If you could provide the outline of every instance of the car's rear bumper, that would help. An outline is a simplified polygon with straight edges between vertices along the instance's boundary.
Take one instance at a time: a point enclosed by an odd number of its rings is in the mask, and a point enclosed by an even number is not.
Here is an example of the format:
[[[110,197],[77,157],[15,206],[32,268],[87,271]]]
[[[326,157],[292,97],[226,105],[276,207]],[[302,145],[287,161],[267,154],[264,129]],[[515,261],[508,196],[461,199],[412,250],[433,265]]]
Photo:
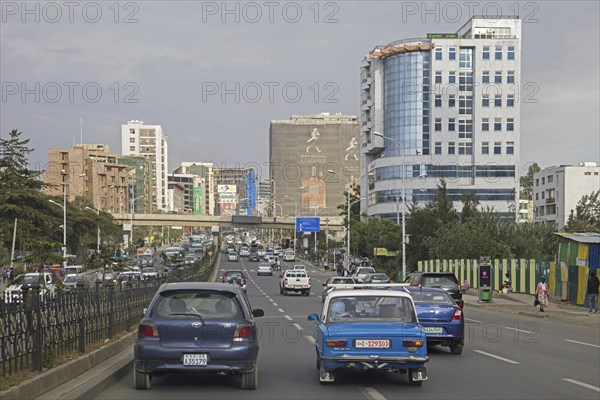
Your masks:
[[[348,368],[353,369],[377,370],[406,369],[423,368],[425,363],[429,361],[428,356],[397,356],[375,357],[355,355],[344,355],[342,356],[327,356],[321,357],[320,361],[325,370],[331,370]]]

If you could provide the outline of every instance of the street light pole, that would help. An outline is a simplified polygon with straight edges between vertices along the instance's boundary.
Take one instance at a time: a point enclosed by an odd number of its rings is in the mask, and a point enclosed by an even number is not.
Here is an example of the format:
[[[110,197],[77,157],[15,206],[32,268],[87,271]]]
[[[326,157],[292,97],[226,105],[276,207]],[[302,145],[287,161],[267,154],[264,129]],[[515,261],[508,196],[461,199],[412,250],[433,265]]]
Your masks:
[[[65,188],[65,193],[63,201],[63,205],[62,205],[58,203],[53,200],[47,200],[51,203],[56,205],[61,208],[62,208],[63,212],[63,242],[62,251],[63,263],[63,267],[66,267],[66,252],[67,248],[66,241],[66,190]],[[66,184],[65,187],[66,189]]]
[[[283,196],[293,201],[295,205],[294,224],[294,248],[293,246],[294,253],[294,257],[296,257],[296,248],[297,232],[296,234],[297,227],[297,222],[298,206],[298,201],[286,195]]]
[[[100,252],[100,232],[99,219],[97,222],[98,226],[97,227],[97,242],[96,251],[98,255]],[[95,210],[87,206],[84,208],[87,210],[94,211],[97,213],[98,219],[99,217],[100,210],[98,208]]]
[[[403,164],[402,165],[402,279],[406,278],[406,243],[405,210],[405,179],[406,175],[405,166],[405,155],[404,146],[400,142],[393,138],[386,136],[379,132],[373,132],[372,134],[391,141],[402,149]],[[397,217],[397,224],[398,222],[398,215]],[[398,203],[398,199],[396,202]]]
[[[350,266],[350,211],[351,206],[350,201],[350,186],[347,191],[347,252],[348,262],[347,267],[349,270]],[[349,183],[350,183],[350,179],[346,177],[346,176],[330,169],[326,171],[331,174],[338,175],[340,176]]]
[[[130,248],[134,247],[133,246],[133,226],[134,206],[134,202],[139,199],[143,198],[145,196],[140,196],[136,198],[131,197],[133,198],[130,201],[131,206],[130,223],[131,230],[130,231]]]

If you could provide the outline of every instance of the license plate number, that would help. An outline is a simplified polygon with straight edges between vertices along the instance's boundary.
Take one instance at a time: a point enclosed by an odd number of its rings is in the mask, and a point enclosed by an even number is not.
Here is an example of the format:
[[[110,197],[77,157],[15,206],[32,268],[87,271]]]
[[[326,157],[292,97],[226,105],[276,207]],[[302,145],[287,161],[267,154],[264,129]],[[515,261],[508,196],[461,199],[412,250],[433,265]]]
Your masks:
[[[208,359],[207,354],[184,354],[183,357],[183,365],[186,366],[203,366],[207,365],[207,363]]]
[[[441,327],[426,327],[424,328],[426,333],[443,333],[443,328]]]
[[[390,341],[388,340],[356,340],[355,343],[355,347],[358,348],[389,348],[390,346]]]

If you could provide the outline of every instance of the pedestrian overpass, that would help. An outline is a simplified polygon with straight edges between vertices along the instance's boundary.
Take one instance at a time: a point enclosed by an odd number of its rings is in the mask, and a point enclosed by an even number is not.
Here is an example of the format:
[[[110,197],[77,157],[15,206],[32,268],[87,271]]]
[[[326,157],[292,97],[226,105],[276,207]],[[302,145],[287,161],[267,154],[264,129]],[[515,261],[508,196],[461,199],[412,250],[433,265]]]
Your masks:
[[[112,213],[112,215],[119,224],[124,225],[132,224],[136,226],[207,227],[218,226],[222,228],[248,228],[271,229],[288,229],[293,230],[295,226],[295,217],[270,217],[248,216],[214,216],[187,214],[148,214]],[[320,217],[320,230],[339,231],[344,230],[343,219],[340,215],[335,217]]]

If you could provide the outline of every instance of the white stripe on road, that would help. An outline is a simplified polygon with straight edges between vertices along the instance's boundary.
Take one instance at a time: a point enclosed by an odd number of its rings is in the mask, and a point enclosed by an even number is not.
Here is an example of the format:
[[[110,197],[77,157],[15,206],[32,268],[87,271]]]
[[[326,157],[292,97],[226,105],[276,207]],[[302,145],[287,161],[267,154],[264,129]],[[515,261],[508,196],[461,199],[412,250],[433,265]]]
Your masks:
[[[600,388],[592,385],[588,384],[575,380],[567,378],[563,378],[562,380],[577,385],[584,387],[588,389],[593,390],[597,392],[600,392]]]
[[[268,297],[269,301],[271,301],[273,304],[274,300],[270,298],[269,298]]]
[[[315,344],[315,340],[313,336],[307,335],[304,336],[304,337],[309,343],[314,345]]]
[[[364,390],[364,391],[367,396],[368,397],[373,400],[386,400],[386,397],[384,396],[374,388],[370,387],[366,387],[362,389]]]
[[[505,329],[513,330],[516,331],[529,334],[534,334],[537,333],[533,331],[523,330],[511,327],[505,327]]]
[[[293,318],[288,315],[284,315],[284,317],[288,320],[293,320]]]
[[[583,342],[567,339],[564,340],[566,341],[578,344],[589,346],[597,348],[600,348],[600,346],[598,345]]]
[[[283,309],[279,308],[278,309],[279,311],[283,313],[285,311]]]
[[[476,352],[480,354],[488,356],[493,358],[513,364],[519,364],[519,362],[515,361],[502,357],[489,353],[479,350],[473,350]]]
[[[297,323],[292,324],[299,330],[297,331],[301,331],[303,330],[302,326],[301,326]]]
[[[278,304],[277,303],[273,303],[273,306],[278,306]]]
[[[477,320],[468,318],[464,318],[465,321],[473,322],[478,323],[482,323],[482,321]]]

